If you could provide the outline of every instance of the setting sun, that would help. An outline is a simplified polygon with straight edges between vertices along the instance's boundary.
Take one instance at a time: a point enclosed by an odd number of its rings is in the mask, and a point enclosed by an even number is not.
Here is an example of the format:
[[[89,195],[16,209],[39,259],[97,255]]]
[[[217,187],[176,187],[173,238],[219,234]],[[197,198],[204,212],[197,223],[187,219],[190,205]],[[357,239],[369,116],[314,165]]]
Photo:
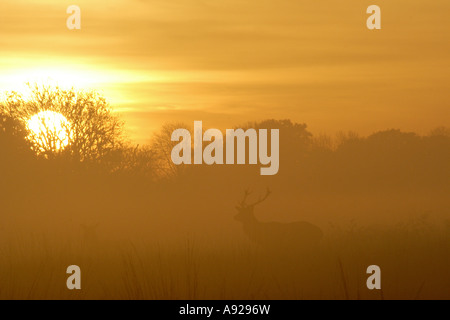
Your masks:
[[[57,151],[62,150],[70,144],[70,123],[62,114],[51,111],[41,111],[30,118],[27,123],[27,127],[30,132],[28,137],[30,141],[36,144],[38,152]]]
[[[152,313],[177,317],[218,319],[234,315],[278,318],[303,317],[302,300],[450,300],[450,40],[450,0],[355,1],[351,0],[102,0],[98,1],[24,0],[0,0],[0,300],[147,300]]]

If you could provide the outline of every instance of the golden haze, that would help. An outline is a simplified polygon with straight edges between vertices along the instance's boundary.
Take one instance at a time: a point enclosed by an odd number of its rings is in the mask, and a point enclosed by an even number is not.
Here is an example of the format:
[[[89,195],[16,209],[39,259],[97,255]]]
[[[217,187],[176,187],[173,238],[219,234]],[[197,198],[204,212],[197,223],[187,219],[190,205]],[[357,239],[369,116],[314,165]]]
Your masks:
[[[450,204],[449,55],[449,1],[375,1],[382,9],[382,30],[373,32],[365,28],[367,1],[209,0],[77,1],[82,10],[82,30],[68,31],[65,24],[67,1],[1,0],[0,5],[0,85],[1,91],[18,90],[0,104],[0,299],[418,299],[450,299]],[[251,127],[280,129],[280,170],[275,176],[259,176],[259,166],[174,166],[170,159],[172,130],[201,119],[205,128]],[[42,112],[55,112],[70,123],[70,142],[63,148],[28,138],[29,132],[23,122]],[[82,291],[67,291],[65,268],[77,263],[82,269]],[[367,291],[365,269],[375,263],[382,269],[382,291]],[[60,88],[40,86],[47,83],[60,83]],[[25,81],[39,83],[24,90]],[[65,141],[65,135],[54,134],[53,139]],[[73,85],[82,91],[66,89]]]
[[[382,30],[373,33],[365,27],[366,9],[372,2],[336,1],[262,1],[238,0],[197,1],[191,0],[157,1],[78,1],[82,14],[82,30],[70,32],[65,25],[67,3],[59,1],[41,1],[37,2],[5,0],[1,4],[0,85],[4,88],[14,88],[30,80],[51,78],[64,84],[101,90],[125,116],[131,136],[136,142],[146,142],[162,122],[173,121],[191,122],[202,119],[209,127],[227,128],[246,119],[285,118],[307,123],[314,133],[334,133],[340,130],[351,130],[366,134],[389,127],[426,133],[437,126],[447,125],[448,92],[450,68],[448,57],[450,24],[445,14],[450,9],[448,1],[376,1],[382,9]]]

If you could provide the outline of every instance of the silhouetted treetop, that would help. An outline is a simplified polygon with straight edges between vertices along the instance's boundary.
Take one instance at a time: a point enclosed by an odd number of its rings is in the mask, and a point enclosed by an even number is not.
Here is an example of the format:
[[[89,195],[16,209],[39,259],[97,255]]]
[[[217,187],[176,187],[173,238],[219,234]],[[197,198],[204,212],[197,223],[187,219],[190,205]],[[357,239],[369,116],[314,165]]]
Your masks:
[[[14,158],[28,156],[31,154],[30,143],[26,140],[27,132],[23,123],[19,120],[15,119],[8,115],[0,112],[0,158],[4,159],[7,158]]]
[[[50,111],[62,115],[69,122],[70,126],[68,137],[69,141],[66,147],[60,153],[78,161],[98,161],[123,145],[123,122],[119,120],[104,97],[94,91],[83,91],[50,86],[41,85],[29,85],[30,91],[29,97],[17,92],[8,92],[6,100],[0,103],[0,111],[9,117],[25,123],[33,116],[43,111]],[[48,148],[42,152],[48,155],[57,151]],[[35,146],[36,151],[43,146]],[[58,137],[46,137],[50,139],[55,139]],[[55,145],[48,142],[49,146]]]

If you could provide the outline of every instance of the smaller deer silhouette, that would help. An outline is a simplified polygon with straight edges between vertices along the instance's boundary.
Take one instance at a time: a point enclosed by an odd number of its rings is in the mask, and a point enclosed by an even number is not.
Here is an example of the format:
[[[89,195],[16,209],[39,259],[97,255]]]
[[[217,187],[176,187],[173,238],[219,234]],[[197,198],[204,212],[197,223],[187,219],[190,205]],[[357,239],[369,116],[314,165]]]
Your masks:
[[[267,249],[280,250],[294,250],[298,249],[302,250],[310,248],[319,242],[323,236],[323,234],[320,228],[306,221],[288,223],[272,222],[260,222],[254,215],[254,207],[267,199],[271,193],[268,188],[266,194],[255,202],[251,204],[246,203],[247,199],[250,194],[249,190],[245,190],[244,198],[236,208],[238,213],[234,218],[242,223],[244,232],[250,239]]]

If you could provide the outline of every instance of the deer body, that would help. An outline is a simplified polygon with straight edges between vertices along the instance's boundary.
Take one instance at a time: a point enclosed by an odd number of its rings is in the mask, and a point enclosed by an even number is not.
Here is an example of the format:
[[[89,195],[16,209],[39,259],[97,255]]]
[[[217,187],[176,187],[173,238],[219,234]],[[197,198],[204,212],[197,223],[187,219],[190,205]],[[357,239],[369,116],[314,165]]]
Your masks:
[[[306,221],[302,221],[289,223],[271,222],[260,222],[254,215],[254,206],[267,198],[271,191],[268,191],[265,197],[253,204],[249,205],[245,203],[246,198],[249,193],[247,191],[244,200],[237,208],[238,213],[234,218],[242,223],[244,232],[249,238],[249,239],[265,248],[271,248],[276,250],[289,249],[306,249],[318,243],[322,239],[323,234],[320,228]]]

